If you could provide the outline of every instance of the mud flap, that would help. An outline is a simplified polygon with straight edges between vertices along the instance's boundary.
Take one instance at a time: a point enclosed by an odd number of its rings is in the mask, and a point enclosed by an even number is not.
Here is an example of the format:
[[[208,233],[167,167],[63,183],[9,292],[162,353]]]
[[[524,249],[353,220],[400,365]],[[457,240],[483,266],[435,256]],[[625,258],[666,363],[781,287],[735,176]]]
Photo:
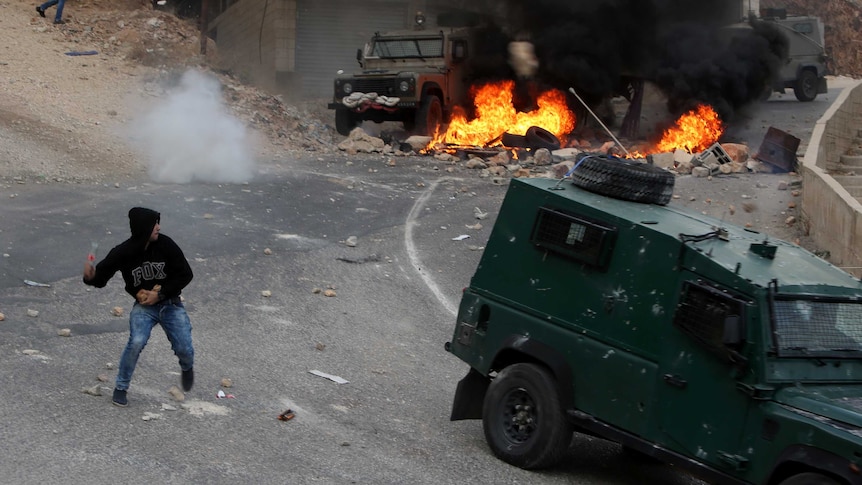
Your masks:
[[[450,420],[452,421],[470,419],[481,419],[484,398],[491,380],[471,367],[467,375],[459,381],[456,390]]]

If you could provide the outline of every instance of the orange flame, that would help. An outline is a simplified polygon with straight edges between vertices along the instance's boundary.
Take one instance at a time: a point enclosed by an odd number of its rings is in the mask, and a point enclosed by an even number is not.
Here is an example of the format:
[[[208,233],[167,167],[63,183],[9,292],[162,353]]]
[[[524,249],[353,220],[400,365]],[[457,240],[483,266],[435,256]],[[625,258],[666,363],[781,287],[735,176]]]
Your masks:
[[[463,110],[455,108],[445,134],[437,135],[430,145],[447,144],[463,146],[485,146],[499,144],[498,139],[505,132],[522,135],[532,126],[538,126],[552,132],[563,142],[565,136],[575,128],[575,115],[569,111],[564,92],[557,90],[543,92],[537,99],[538,108],[528,113],[516,111],[513,105],[514,81],[508,80],[483,85],[473,89],[473,95],[476,117],[468,121]]]
[[[711,106],[702,104],[680,116],[675,125],[667,129],[653,152],[671,152],[677,149],[683,149],[690,153],[700,152],[706,150],[720,138],[724,128],[723,124],[718,115]]]

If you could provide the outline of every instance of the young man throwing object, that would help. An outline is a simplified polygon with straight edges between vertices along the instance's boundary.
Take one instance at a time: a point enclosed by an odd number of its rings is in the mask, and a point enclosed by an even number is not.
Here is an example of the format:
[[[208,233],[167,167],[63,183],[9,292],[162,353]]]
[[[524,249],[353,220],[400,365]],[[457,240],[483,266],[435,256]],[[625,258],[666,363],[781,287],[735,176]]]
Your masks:
[[[83,282],[102,289],[118,270],[124,279],[126,291],[136,299],[129,316],[130,330],[129,339],[121,357],[112,399],[113,405],[128,406],[127,392],[139,355],[146,345],[154,326],[159,323],[165,332],[182,370],[181,384],[185,392],[192,388],[194,377],[194,353],[191,334],[191,323],[180,297],[181,290],[193,279],[193,273],[181,249],[171,238],[160,233],[160,213],[146,208],[136,207],[129,210],[131,237],[111,250],[105,258],[95,266],[89,263],[84,266]]]

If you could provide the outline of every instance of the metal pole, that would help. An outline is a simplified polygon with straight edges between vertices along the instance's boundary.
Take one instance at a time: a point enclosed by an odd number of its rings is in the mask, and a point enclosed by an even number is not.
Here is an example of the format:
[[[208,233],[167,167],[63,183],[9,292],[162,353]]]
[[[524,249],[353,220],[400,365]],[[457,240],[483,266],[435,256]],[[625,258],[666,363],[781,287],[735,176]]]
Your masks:
[[[622,144],[599,118],[583,100],[571,86],[569,90],[582,104],[588,111],[598,122],[611,137],[622,150],[626,153],[627,156],[631,156],[630,152],[625,148]]]
[[[200,51],[201,55],[206,55],[207,37],[208,18],[208,14],[209,0],[202,0],[201,6],[200,19]]]

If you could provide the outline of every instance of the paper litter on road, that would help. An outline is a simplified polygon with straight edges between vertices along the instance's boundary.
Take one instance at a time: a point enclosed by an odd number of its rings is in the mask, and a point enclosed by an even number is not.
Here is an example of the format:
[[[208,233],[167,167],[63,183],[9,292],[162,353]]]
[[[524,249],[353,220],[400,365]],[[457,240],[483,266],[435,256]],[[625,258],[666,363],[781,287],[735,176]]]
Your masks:
[[[325,373],[321,371],[317,370],[310,370],[309,373],[331,380],[339,384],[344,384],[350,382],[340,377]]]
[[[49,284],[41,283],[30,280],[25,279],[24,282],[27,285],[37,287],[50,287],[51,285]]]
[[[461,241],[470,238],[470,236],[468,235],[460,235],[451,239],[454,241]]]

